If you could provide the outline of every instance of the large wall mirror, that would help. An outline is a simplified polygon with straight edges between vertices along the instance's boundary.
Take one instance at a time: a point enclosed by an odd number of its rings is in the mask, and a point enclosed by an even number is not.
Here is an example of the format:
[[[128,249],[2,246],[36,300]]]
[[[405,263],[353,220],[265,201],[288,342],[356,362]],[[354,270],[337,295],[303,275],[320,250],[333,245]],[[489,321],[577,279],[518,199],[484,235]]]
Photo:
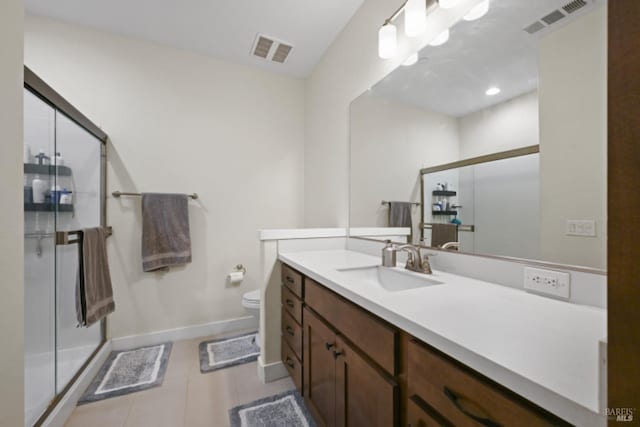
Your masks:
[[[351,235],[377,237],[361,230],[386,227],[403,227],[407,236],[399,235],[393,240],[466,253],[517,258],[606,270],[607,30],[606,4],[605,0],[492,0],[489,12],[477,21],[461,21],[451,28],[449,39],[444,44],[426,46],[418,54],[418,59],[399,67],[352,102],[350,113],[350,219]]]

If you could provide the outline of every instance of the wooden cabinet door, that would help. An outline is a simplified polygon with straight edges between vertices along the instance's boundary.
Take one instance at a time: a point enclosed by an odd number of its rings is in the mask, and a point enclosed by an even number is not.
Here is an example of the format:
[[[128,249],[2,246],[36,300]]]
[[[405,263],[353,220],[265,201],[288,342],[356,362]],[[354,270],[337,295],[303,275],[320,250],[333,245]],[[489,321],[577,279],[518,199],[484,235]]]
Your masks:
[[[385,373],[368,361],[338,336],[336,340],[336,347],[335,351],[336,359],[336,427],[384,427],[397,426],[399,421],[398,411],[399,391],[398,385]]]
[[[328,426],[335,427],[335,364],[334,353],[336,334],[324,322],[305,306],[303,318],[303,341],[304,399],[307,406],[319,427]]]

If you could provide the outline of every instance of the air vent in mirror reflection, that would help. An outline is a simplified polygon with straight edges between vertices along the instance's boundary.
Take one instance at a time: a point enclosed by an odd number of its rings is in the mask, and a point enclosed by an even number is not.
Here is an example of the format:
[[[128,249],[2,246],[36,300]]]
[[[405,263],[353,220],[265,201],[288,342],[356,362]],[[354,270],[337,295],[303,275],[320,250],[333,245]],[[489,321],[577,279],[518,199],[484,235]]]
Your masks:
[[[588,4],[585,0],[575,0],[563,6],[562,10],[563,9],[568,13],[572,13],[582,8]]]

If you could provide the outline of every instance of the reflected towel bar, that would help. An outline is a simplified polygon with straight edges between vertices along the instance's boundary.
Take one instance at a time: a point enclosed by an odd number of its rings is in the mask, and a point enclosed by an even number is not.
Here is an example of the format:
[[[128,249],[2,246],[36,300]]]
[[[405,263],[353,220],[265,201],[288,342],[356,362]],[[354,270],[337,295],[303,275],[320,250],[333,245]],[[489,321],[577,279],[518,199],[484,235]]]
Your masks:
[[[56,245],[68,245],[75,244],[79,242],[81,238],[82,230],[76,230],[72,231],[59,231],[55,233],[55,237]],[[110,226],[106,227],[107,231],[107,236],[113,235],[113,228]]]
[[[115,192],[112,192],[113,197],[120,198],[118,197],[124,196],[128,196],[139,197],[143,194],[139,193],[129,192],[113,191]],[[199,197],[197,193],[192,193],[194,194],[189,194],[188,197],[195,200]]]
[[[473,225],[458,225],[458,231],[470,232],[474,232],[475,230],[475,226]],[[432,229],[433,223],[425,223],[427,224],[422,224],[422,228],[425,229]]]
[[[391,205],[389,204],[393,202],[388,201],[384,201],[384,200],[380,203],[383,205]],[[422,203],[416,202],[409,202],[414,206],[420,206],[421,204]]]

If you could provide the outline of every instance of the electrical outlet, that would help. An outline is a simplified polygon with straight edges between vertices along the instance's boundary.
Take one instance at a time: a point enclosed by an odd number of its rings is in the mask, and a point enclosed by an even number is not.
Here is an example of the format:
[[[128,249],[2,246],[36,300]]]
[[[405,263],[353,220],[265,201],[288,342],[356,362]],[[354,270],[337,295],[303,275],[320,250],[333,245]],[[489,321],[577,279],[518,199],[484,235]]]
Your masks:
[[[596,237],[596,225],[594,220],[566,220],[566,235],[570,236],[591,237]]]
[[[556,271],[525,267],[524,272],[524,285],[525,289],[539,293],[553,296],[568,299],[570,295],[570,274]]]

